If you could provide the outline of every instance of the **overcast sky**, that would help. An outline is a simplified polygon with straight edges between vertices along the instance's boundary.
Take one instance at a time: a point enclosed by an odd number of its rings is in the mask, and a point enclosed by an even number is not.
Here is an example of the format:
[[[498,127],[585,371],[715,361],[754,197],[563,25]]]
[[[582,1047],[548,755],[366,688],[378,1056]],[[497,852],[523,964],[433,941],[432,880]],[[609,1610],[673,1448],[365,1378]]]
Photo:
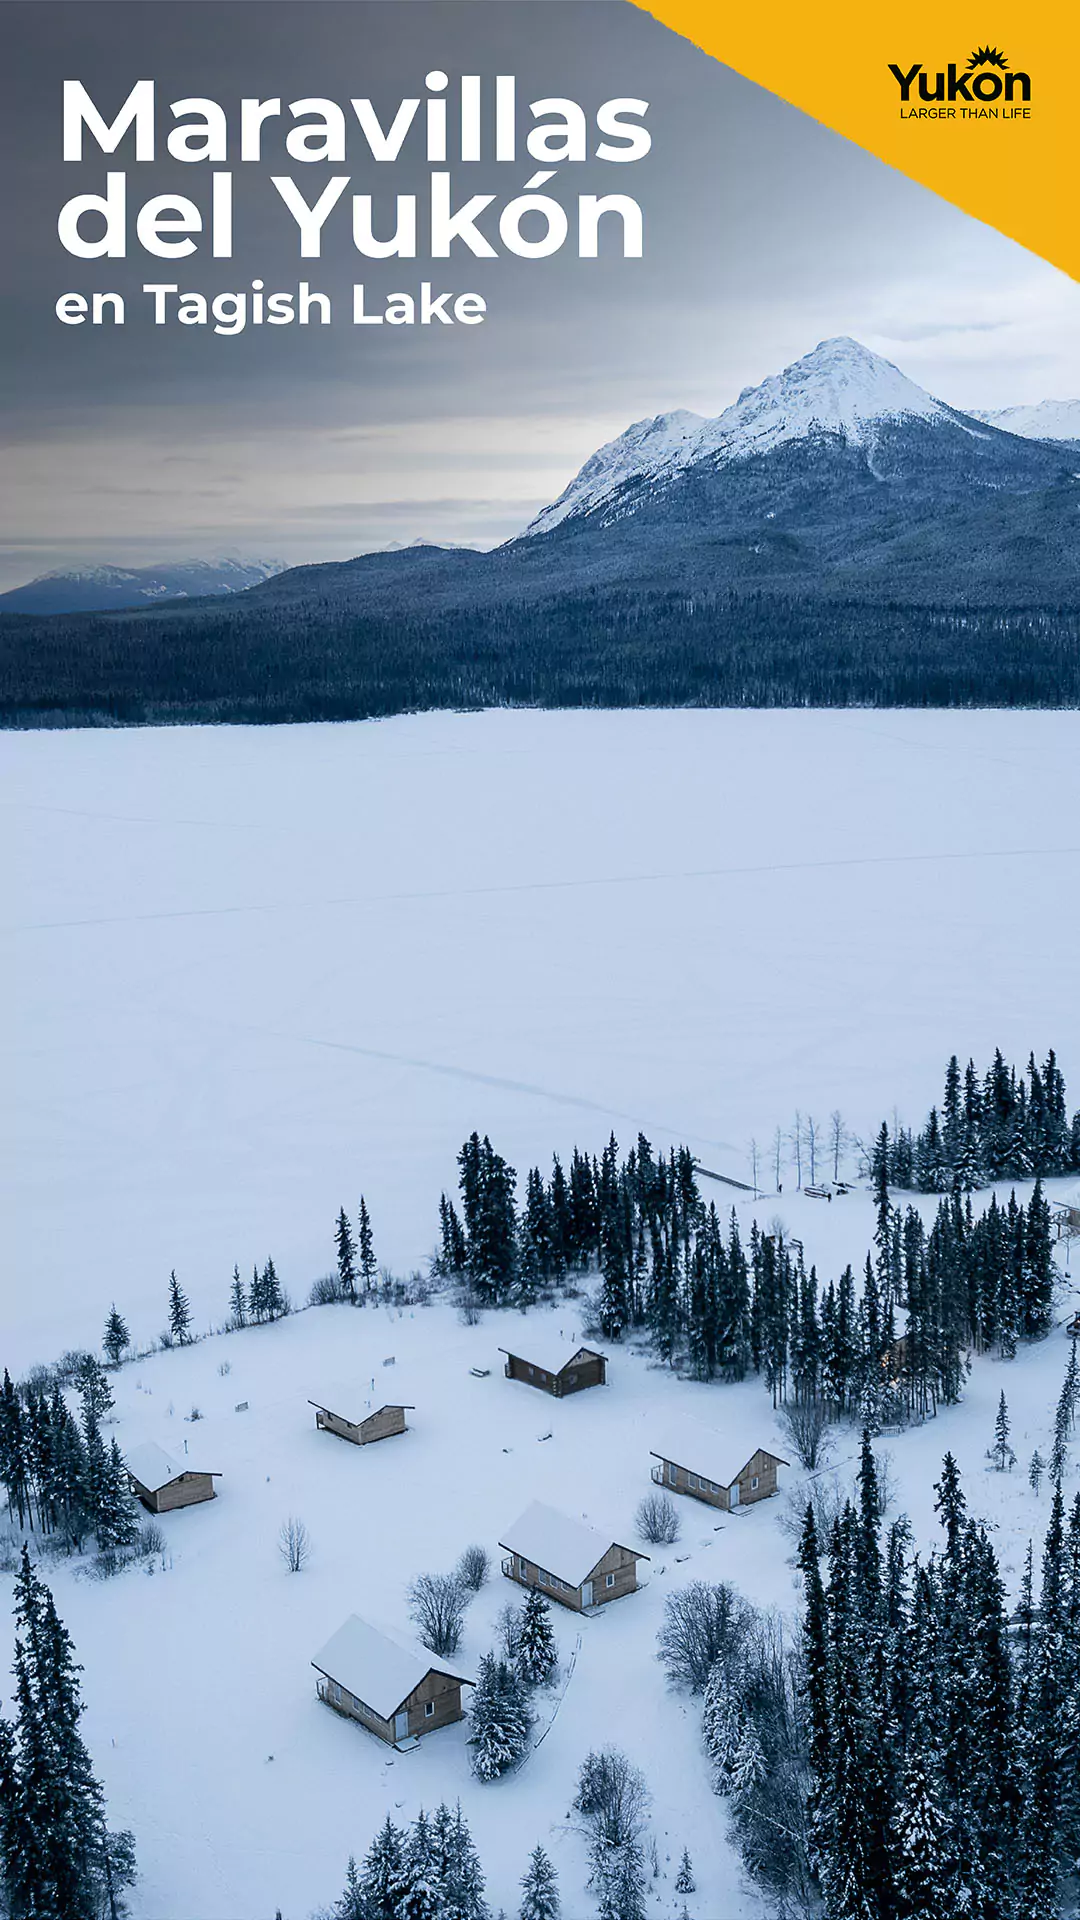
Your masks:
[[[715,414],[739,392],[833,334],[851,333],[950,403],[993,406],[1080,393],[1080,286],[689,46],[623,0],[100,0],[35,0],[3,7],[2,147],[6,230],[0,352],[5,460],[0,586],[73,561],[130,563],[229,552],[299,560],[335,558],[414,535],[487,544],[509,536],[558,491],[592,450],[632,420],[680,405]],[[68,194],[102,188],[107,165],[126,165],[134,203],[168,187],[205,200],[207,168],[97,159],[67,168],[61,162],[61,80],[80,77],[110,119],[136,78],[154,78],[162,101],[207,94],[230,110],[242,94],[370,98],[391,109],[431,71],[518,74],[522,100],[568,94],[589,109],[614,94],[647,98],[654,151],[634,167],[582,166],[575,190],[633,192],[645,210],[645,259],[576,259],[371,263],[353,251],[344,217],[324,261],[299,262],[294,229],[268,182],[271,171],[291,171],[311,198],[328,171],[349,171],[353,190],[416,191],[427,176],[424,163],[372,170],[358,152],[346,166],[237,166],[235,259],[74,261],[59,247],[55,216]],[[245,287],[258,274],[270,288],[294,288],[301,275],[336,296],[335,326],[250,330],[235,338],[150,324],[139,285],[162,278],[206,292]],[[476,329],[353,329],[342,293],[354,281],[416,289],[421,279],[485,295],[490,317]],[[129,294],[125,328],[64,328],[52,313],[59,292],[110,287]],[[455,193],[497,190],[501,202],[524,187],[528,165],[455,169]]]

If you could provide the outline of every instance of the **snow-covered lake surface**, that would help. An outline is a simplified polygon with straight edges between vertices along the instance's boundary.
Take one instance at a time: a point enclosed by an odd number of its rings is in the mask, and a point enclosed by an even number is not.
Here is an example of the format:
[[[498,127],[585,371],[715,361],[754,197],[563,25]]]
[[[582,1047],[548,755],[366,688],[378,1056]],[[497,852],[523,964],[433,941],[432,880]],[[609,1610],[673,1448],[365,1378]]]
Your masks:
[[[141,1338],[161,1331],[169,1270],[175,1267],[201,1321],[223,1318],[230,1274],[270,1255],[297,1298],[331,1262],[333,1220],[366,1193],[380,1258],[399,1271],[426,1261],[460,1142],[476,1127],[518,1168],[643,1128],[660,1148],[682,1140],[720,1171],[747,1178],[747,1149],[802,1107],[824,1123],[835,1107],[865,1137],[892,1106],[921,1121],[952,1051],[983,1060],[998,1043],[1014,1059],[1055,1046],[1080,1099],[1080,1019],[1076,935],[1080,896],[1080,715],[1045,713],[494,713],[336,726],[8,734],[0,737],[0,777],[8,866],[3,902],[5,1028],[14,1053],[2,1083],[7,1359],[20,1366],[96,1335],[114,1297]]]
[[[867,1135],[891,1107],[917,1122],[938,1094],[946,1056],[1059,1052],[1074,1107],[1080,1100],[1080,1013],[1075,964],[1080,872],[1080,716],[1047,714],[492,714],[347,727],[0,735],[6,849],[4,1006],[14,1058],[4,1078],[4,1361],[17,1369],[99,1335],[114,1298],[142,1341],[159,1333],[174,1265],[203,1323],[224,1319],[231,1271],[271,1255],[297,1300],[332,1262],[334,1215],[366,1193],[381,1258],[397,1270],[425,1263],[461,1139],[476,1126],[518,1167],[645,1128],[658,1147],[686,1140],[710,1167],[747,1178],[747,1147],[801,1108]],[[512,1336],[574,1341],[581,1309],[569,1302],[520,1326],[511,1315],[464,1327],[450,1307],[314,1311],[126,1366],[117,1377],[116,1435],[124,1448],[148,1439],[222,1474],[214,1504],[164,1517],[169,1570],[96,1585],[63,1564],[50,1577],[86,1670],[87,1734],[117,1821],[138,1834],[138,1920],[299,1920],[339,1891],[349,1851],[363,1852],[380,1819],[460,1796],[489,1874],[492,1907],[515,1911],[517,1880],[537,1839],[557,1861],[567,1920],[589,1916],[584,1847],[566,1820],[575,1775],[590,1744],[621,1744],[648,1774],[660,1860],[656,1920],[680,1911],[671,1883],[684,1844],[698,1869],[692,1920],[759,1920],[707,1782],[693,1705],[667,1691],[653,1651],[666,1591],[691,1577],[732,1578],[759,1604],[796,1600],[778,1499],[730,1518],[681,1499],[682,1541],[653,1555],[647,1589],[584,1621],[557,1615],[564,1662],[581,1649],[551,1732],[518,1776],[485,1788],[472,1780],[461,1726],[396,1757],[316,1701],[310,1657],[351,1611],[403,1628],[407,1581],[481,1540],[497,1569],[468,1615],[465,1670],[485,1651],[510,1586],[497,1572],[499,1534],[536,1497],[630,1544],[656,1433],[689,1412],[713,1427],[734,1472],[758,1443],[785,1453],[763,1386],[697,1387],[616,1348],[608,1388],[558,1403],[503,1378],[498,1351]],[[1036,1443],[1045,1457],[1068,1344],[1058,1333],[1009,1365],[978,1361],[961,1407],[885,1443],[919,1541],[933,1538],[932,1482],[952,1446],[1014,1590],[1028,1536],[1046,1523],[1024,1471]],[[865,1256],[873,1224],[865,1192],[826,1204],[793,1193],[758,1203],[763,1223],[779,1215],[826,1278]],[[410,1434],[361,1451],[316,1430],[307,1398],[350,1376],[373,1398],[416,1402]],[[984,1457],[1003,1384],[1012,1410],[1016,1473],[990,1474]],[[275,1548],[281,1520],[304,1517],[315,1547],[304,1573],[286,1575]],[[8,1579],[0,1579],[0,1674],[7,1668]]]

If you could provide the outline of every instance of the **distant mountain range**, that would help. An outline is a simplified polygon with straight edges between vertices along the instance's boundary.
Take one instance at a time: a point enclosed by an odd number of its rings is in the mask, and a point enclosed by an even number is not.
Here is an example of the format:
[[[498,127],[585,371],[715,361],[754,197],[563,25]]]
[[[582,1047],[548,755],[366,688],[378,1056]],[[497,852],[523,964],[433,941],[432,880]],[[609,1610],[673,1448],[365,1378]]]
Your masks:
[[[40,576],[22,586],[0,594],[0,611],[33,613],[45,615],[75,611],[101,611],[138,606],[167,599],[200,598],[244,591],[283,570],[283,562],[225,558],[213,562],[195,559],[142,568],[126,568],[108,564],[84,568],[58,569]]]
[[[75,700],[139,718],[181,699],[183,713],[253,717],[395,711],[406,705],[474,704],[504,698],[622,704],[639,700],[913,699],[1066,699],[1080,693],[1080,655],[1071,636],[1079,603],[1080,403],[1062,402],[982,416],[948,406],[855,340],[829,339],[710,419],[680,411],[637,423],[595,454],[520,536],[492,552],[423,544],[277,572],[237,595],[51,624],[0,637],[0,703],[9,711],[49,701],[65,712]],[[1053,675],[1029,670],[1050,627],[1030,610],[1053,610]],[[740,666],[739,637],[753,631],[753,668]]]

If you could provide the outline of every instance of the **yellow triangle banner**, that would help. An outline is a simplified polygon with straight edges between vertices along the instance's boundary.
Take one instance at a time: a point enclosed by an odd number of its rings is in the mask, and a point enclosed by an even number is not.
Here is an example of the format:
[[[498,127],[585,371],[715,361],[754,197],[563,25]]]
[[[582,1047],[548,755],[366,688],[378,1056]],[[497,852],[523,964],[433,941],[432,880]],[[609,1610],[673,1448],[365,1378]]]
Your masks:
[[[1080,3],[1042,0],[1024,7],[995,0],[906,0],[902,7],[875,5],[873,0],[836,0],[824,10],[787,1],[759,8],[693,0],[632,0],[658,19],[728,66],[781,97],[890,165],[1080,279],[1080,167]]]

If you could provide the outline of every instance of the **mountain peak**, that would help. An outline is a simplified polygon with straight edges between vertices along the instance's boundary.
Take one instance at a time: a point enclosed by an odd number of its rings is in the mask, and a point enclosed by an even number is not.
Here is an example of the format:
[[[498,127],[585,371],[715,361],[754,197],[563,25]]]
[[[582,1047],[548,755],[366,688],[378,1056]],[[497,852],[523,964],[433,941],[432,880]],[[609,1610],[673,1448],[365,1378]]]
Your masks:
[[[713,420],[681,409],[638,421],[593,454],[557,500],[534,519],[526,533],[545,533],[562,521],[597,511],[630,479],[648,486],[663,484],[684,468],[707,458],[720,465],[770,451],[786,442],[822,434],[835,435],[858,447],[872,442],[881,423],[906,419],[956,419],[955,414],[901,373],[894,365],[847,335],[823,340],[809,353],[756,386],[745,388],[733,404]]]

